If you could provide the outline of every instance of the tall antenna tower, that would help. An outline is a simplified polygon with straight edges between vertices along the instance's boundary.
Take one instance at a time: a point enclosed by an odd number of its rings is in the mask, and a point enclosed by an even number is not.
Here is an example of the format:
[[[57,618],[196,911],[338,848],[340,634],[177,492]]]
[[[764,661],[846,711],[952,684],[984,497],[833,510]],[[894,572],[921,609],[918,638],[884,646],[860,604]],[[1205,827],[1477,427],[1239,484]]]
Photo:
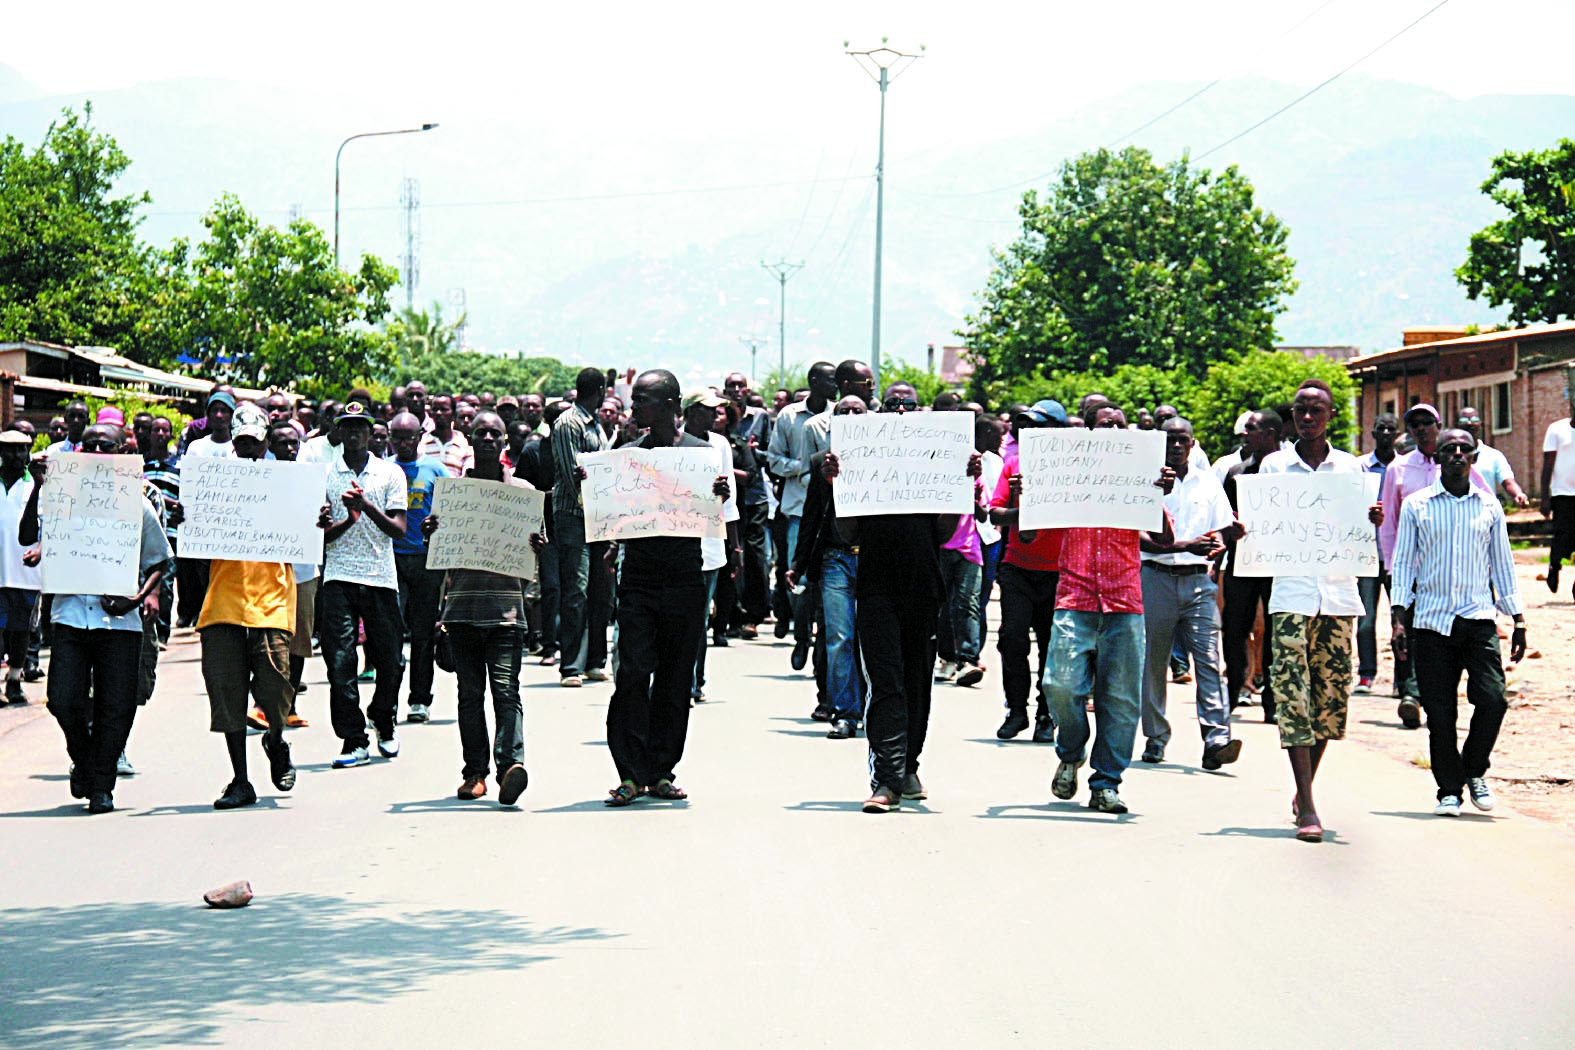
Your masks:
[[[419,281],[420,217],[420,187],[417,179],[407,177],[403,180],[400,202],[405,212],[405,251],[401,259],[401,269],[406,299],[407,310],[413,309],[415,288]]]
[[[463,350],[468,348],[466,335],[468,324],[468,309],[466,288],[461,287],[450,290],[449,298],[456,311],[454,323],[456,329],[458,349]]]

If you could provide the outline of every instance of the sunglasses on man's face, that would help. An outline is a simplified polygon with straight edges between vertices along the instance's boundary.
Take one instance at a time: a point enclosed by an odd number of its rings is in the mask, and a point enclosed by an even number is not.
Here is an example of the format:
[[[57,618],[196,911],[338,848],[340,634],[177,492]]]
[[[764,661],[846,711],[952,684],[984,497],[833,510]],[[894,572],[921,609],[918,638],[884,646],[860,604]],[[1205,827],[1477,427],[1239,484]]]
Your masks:
[[[882,403],[886,409],[893,410],[900,408],[906,410],[914,410],[918,408],[918,403],[916,399],[906,398],[891,398],[886,400]]]

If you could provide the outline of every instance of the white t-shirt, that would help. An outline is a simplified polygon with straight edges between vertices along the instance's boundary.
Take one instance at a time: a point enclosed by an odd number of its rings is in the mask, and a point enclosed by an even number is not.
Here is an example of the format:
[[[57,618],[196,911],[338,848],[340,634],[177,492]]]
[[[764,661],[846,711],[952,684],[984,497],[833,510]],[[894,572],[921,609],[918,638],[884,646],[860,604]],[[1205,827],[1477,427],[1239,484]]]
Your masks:
[[[980,478],[986,504],[999,483],[1000,476],[1004,469],[1004,459],[996,452],[986,451],[981,454],[982,477]],[[987,515],[985,520],[975,522],[981,543],[985,546],[990,546],[1000,541],[1002,535],[1000,528],[991,523]]]
[[[218,442],[211,436],[205,436],[192,441],[188,446],[183,458],[224,458],[231,456],[233,441]]]
[[[736,502],[736,495],[731,446],[723,435],[708,432],[707,437],[713,448],[717,449],[722,459],[722,473],[727,477],[729,493],[723,505],[724,522],[738,521],[740,517]],[[703,572],[723,568],[727,562],[726,539],[702,537],[701,543]]]
[[[0,541],[0,587],[37,592],[42,590],[41,567],[23,565],[22,556],[26,549],[17,540],[20,521],[35,485],[32,475],[24,470],[23,476],[7,491],[0,483],[0,529],[5,535]],[[15,625],[8,625],[8,629],[16,629]]]
[[[1544,443],[1544,452],[1556,452],[1549,494],[1553,496],[1575,496],[1575,428],[1568,417],[1554,422],[1548,428]]]

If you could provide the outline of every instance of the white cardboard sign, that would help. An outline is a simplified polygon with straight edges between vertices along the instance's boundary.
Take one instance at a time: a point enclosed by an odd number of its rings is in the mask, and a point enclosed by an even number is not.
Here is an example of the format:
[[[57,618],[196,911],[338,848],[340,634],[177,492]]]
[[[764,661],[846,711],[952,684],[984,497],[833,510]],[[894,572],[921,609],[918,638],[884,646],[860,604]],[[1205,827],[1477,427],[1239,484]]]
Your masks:
[[[142,461],[140,456],[73,453],[57,453],[49,457],[39,508],[42,549],[41,569],[44,593],[133,596],[139,588],[142,516]]]
[[[213,457],[187,459],[181,463],[181,502],[184,512],[179,541],[181,557],[288,563],[321,563],[323,552],[323,530],[317,526],[328,464]]]
[[[1379,564],[1374,528],[1368,519],[1370,474],[1317,472],[1240,475],[1236,478],[1238,515],[1248,531],[1235,548],[1235,575],[1248,577],[1291,576],[1378,576]]]
[[[1162,432],[1126,429],[1038,428],[1022,430],[1019,435],[1019,471],[1023,479],[1018,524],[1026,530],[1060,527],[1098,527],[1156,531],[1162,529],[1164,492],[1157,484],[1165,459],[1165,439]]]
[[[429,569],[466,569],[481,570],[529,580],[537,577],[537,559],[529,538],[543,530],[545,494],[527,486],[474,478],[440,478],[435,481],[432,513],[440,520],[440,527],[429,537],[426,564]]]
[[[650,449],[630,446],[609,451],[579,454],[578,463],[587,473],[581,484],[587,542],[669,536],[703,538],[724,538],[723,501],[713,493],[714,480],[732,469],[717,448],[686,447]]]
[[[975,416],[970,412],[927,412],[904,414],[888,413],[833,416],[830,431],[830,450],[837,456],[840,470],[833,487],[838,518],[883,514],[932,513],[958,515],[972,512],[975,480],[967,476],[967,464],[974,450]]]

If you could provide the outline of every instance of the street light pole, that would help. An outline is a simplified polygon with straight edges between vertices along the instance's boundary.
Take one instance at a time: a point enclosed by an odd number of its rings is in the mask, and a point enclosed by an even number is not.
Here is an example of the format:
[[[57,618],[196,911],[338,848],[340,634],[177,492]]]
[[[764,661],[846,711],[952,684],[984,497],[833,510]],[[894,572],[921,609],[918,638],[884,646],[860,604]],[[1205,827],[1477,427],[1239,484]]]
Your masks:
[[[336,152],[335,167],[334,204],[334,261],[337,270],[340,260],[340,203],[341,181],[341,159],[344,148],[352,141],[363,138],[418,133],[434,129],[439,126],[435,121],[417,127],[357,134],[350,136],[341,142]]]
[[[761,263],[762,267],[775,276],[779,283],[779,381],[786,383],[787,379],[785,364],[785,288],[788,278],[804,266],[804,262],[790,263],[780,259],[776,264]]]
[[[741,336],[738,341],[748,346],[751,354],[751,368],[750,379],[752,384],[758,383],[757,364],[758,349],[761,344],[761,340],[748,336]]]
[[[880,387],[882,288],[884,195],[884,137],[887,88],[906,68],[924,55],[903,53],[885,46],[887,38],[882,37],[882,47],[866,51],[847,51],[876,82],[880,93],[878,152],[876,171],[877,187],[873,291],[871,366],[878,391]]]

